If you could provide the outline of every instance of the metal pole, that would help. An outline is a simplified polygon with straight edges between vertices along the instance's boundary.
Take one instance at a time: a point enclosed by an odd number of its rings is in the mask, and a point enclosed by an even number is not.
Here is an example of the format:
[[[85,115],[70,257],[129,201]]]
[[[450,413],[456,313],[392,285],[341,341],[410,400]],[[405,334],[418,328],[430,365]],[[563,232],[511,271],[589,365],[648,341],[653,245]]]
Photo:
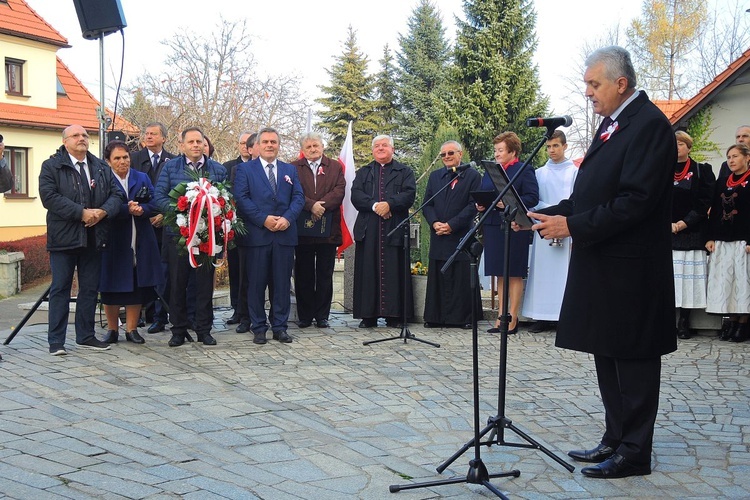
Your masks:
[[[99,34],[99,41],[100,71],[100,102],[97,110],[99,122],[99,157],[104,158],[105,138],[106,124],[105,103],[104,63],[104,34]]]

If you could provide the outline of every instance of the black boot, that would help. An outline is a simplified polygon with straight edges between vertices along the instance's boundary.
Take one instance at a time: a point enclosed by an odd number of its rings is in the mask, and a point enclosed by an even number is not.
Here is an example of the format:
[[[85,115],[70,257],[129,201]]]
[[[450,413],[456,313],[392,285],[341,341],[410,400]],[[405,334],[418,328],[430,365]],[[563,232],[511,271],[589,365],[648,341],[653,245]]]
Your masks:
[[[730,340],[733,342],[743,342],[750,337],[750,325],[746,322],[744,323],[739,323],[739,328],[735,331]]]
[[[720,340],[724,341],[728,341],[735,336],[739,329],[740,325],[738,321],[731,321],[729,329],[723,329],[720,336]]]
[[[686,314],[686,310],[682,309],[679,316],[677,324],[677,332],[678,338],[683,339],[688,339],[692,336],[689,328],[689,320],[688,322],[689,314],[689,309]]]

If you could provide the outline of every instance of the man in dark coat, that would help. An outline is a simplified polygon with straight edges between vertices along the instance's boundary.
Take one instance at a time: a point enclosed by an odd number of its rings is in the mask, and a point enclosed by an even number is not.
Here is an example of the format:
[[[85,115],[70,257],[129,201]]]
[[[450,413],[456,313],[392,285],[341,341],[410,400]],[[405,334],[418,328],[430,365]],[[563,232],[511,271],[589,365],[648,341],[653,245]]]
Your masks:
[[[341,164],[323,154],[323,143],[321,135],[311,132],[304,135],[300,141],[304,157],[291,163],[296,166],[305,197],[305,203],[300,217],[304,220],[318,221],[325,216],[330,226],[330,233],[328,237],[310,236],[297,236],[299,241],[295,251],[295,260],[294,275],[299,328],[307,328],[315,319],[317,328],[327,328],[333,295],[333,277],[336,249],[342,242],[341,219],[341,205],[344,197],[346,182]]]
[[[296,220],[304,204],[304,197],[295,166],[278,160],[280,146],[279,133],[274,128],[264,128],[258,132],[257,140],[261,157],[243,164],[237,169],[235,191],[238,211],[247,229],[246,277],[248,281],[248,305],[254,344],[265,344],[268,327],[264,305],[266,288],[271,287],[273,300],[270,320],[274,340],[290,344],[293,340],[287,331],[291,302],[290,294],[292,269],[294,264],[294,248],[297,243]]]
[[[39,191],[42,204],[47,210],[47,248],[49,252],[52,280],[49,292],[49,321],[48,330],[49,352],[53,355],[66,355],[65,341],[73,274],[77,270],[79,290],[76,302],[75,322],[76,342],[78,346],[96,350],[108,350],[110,345],[95,338],[95,315],[101,267],[101,250],[108,245],[109,219],[115,216],[126,199],[116,184],[110,166],[89,153],[89,135],[81,125],[71,125],[63,130],[63,144],[52,157],[43,162],[39,178]]]
[[[384,317],[388,326],[397,328],[400,324],[404,305],[404,292],[408,298],[406,314],[407,319],[413,315],[411,276],[405,269],[408,264],[403,255],[403,233],[399,231],[389,237],[385,236],[408,216],[408,209],[415,203],[416,185],[413,170],[393,159],[394,151],[393,138],[387,135],[377,135],[372,142],[373,162],[357,170],[351,189],[351,202],[359,212],[354,226],[355,256],[353,318],[362,318],[359,328],[371,328],[377,326],[378,317]]]
[[[242,294],[240,290],[243,281],[244,265],[240,256],[240,246],[238,245],[227,251],[228,272],[230,289],[230,303],[233,310],[232,316],[225,322],[229,325],[240,324],[237,328],[237,333],[244,333],[249,331],[249,315],[247,310],[246,295],[247,289],[245,285]],[[237,166],[242,163],[247,162],[253,159],[248,147],[254,144],[255,134],[244,132],[239,135],[238,144],[239,156],[223,164],[227,171],[230,185],[234,187]],[[252,138],[252,142],[248,141]]]
[[[594,111],[605,118],[583,160],[570,198],[530,216],[541,221],[533,226],[546,239],[572,237],[572,255],[556,338],[556,346],[593,354],[605,415],[606,428],[600,444],[593,449],[570,451],[569,455],[579,461],[600,463],[581,470],[584,475],[597,478],[612,478],[649,474],[653,435],[659,397],[661,356],[677,350],[674,311],[674,288],[670,230],[673,175],[676,158],[676,143],[669,121],[642,91],[635,91],[636,78],[628,52],[620,47],[607,47],[593,52],[586,61],[585,75],[586,95],[592,102]]]
[[[431,229],[430,238],[428,276],[424,315],[425,327],[457,326],[471,329],[471,318],[472,298],[470,282],[470,263],[468,255],[461,251],[445,274],[441,273],[441,268],[454,252],[463,236],[470,228],[473,219],[477,212],[470,192],[480,189],[481,175],[473,168],[457,174],[453,169],[461,163],[462,147],[457,141],[447,141],[441,147],[440,156],[445,167],[432,173],[428,180],[424,198],[429,201],[443,186],[450,185],[426,204],[423,210],[424,217]]]
[[[164,145],[167,139],[167,129],[161,122],[151,122],[146,125],[144,136],[144,148],[135,152],[131,152],[131,168],[147,174],[153,186],[157,184],[160,172],[165,162],[176,157],[175,155],[165,150]],[[144,305],[147,320],[152,318],[153,322],[148,329],[149,334],[163,331],[168,321],[167,311],[158,300]],[[160,284],[156,286],[156,290],[160,297],[169,302],[169,275],[166,255],[162,255],[162,271],[163,279],[159,280]],[[154,234],[161,250],[163,235],[163,214],[156,212],[149,220],[154,229]]]
[[[185,342],[188,325],[187,297],[189,285],[188,281],[191,271],[194,272],[194,286],[196,311],[194,328],[199,341],[206,345],[215,345],[216,341],[211,334],[213,315],[214,265],[204,264],[193,271],[187,255],[181,255],[178,251],[179,234],[173,227],[166,227],[164,235],[162,253],[167,255],[170,275],[170,296],[169,305],[172,337],[167,344],[171,347],[181,346]],[[204,134],[197,126],[182,130],[181,139],[183,154],[167,162],[162,168],[155,190],[155,201],[162,213],[167,213],[170,209],[170,191],[182,182],[190,182],[194,179],[188,172],[197,172],[198,176],[209,179],[212,183],[218,182],[222,183],[227,180],[226,170],[222,165],[203,154],[204,144]]]

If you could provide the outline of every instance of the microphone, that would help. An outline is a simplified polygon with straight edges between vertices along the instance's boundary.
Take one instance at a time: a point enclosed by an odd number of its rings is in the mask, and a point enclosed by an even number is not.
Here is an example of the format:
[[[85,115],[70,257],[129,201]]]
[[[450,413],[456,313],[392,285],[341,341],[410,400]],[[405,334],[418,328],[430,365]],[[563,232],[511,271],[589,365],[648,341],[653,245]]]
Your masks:
[[[526,122],[527,127],[546,127],[552,129],[562,126],[567,127],[572,124],[572,118],[568,115],[563,115],[565,116],[542,118],[543,117],[532,118],[528,118]]]
[[[454,173],[463,172],[471,168],[475,168],[476,166],[476,162],[472,161],[470,162],[461,164],[455,167],[450,168]]]

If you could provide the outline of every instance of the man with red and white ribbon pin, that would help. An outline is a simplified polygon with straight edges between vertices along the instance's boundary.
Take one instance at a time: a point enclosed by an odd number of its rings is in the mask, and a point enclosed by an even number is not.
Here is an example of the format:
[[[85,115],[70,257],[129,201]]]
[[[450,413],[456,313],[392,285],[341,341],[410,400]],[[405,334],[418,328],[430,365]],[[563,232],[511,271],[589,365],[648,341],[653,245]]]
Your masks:
[[[164,214],[170,211],[170,191],[182,182],[193,182],[194,173],[210,182],[226,182],[227,172],[224,166],[204,155],[204,135],[200,128],[191,127],[182,131],[180,138],[181,155],[167,162],[162,168],[155,191],[155,201]],[[187,334],[188,324],[187,301],[188,278],[192,270],[188,257],[178,252],[178,243],[181,235],[172,227],[165,227],[162,254],[167,255],[170,277],[169,315],[172,325],[169,346],[174,347],[184,344]],[[206,345],[216,345],[216,341],[211,334],[213,315],[214,265],[204,264],[195,269],[195,287],[194,291],[196,304],[195,323],[195,331],[199,341]],[[216,244],[223,245],[223,241]]]
[[[661,356],[677,350],[674,309],[674,287],[670,224],[676,147],[674,133],[668,120],[643,92],[635,89],[636,77],[628,51],[619,47],[607,47],[596,51],[587,58],[584,79],[586,94],[594,109],[604,120],[583,160],[570,199],[528,215],[540,221],[533,226],[545,239],[572,237],[571,261],[557,331],[556,346],[592,354],[605,413],[605,431],[598,445],[591,449],[573,450],[568,454],[576,460],[596,464],[580,470],[587,477],[607,479],[650,474],[653,435],[659,400]],[[599,433],[599,426],[591,425],[591,433]]]
[[[294,341],[286,331],[291,306],[290,287],[295,249],[298,241],[296,221],[305,203],[305,198],[296,167],[277,159],[280,147],[279,133],[271,127],[260,129],[257,138],[260,157],[239,166],[235,178],[234,193],[239,213],[247,228],[246,276],[248,280],[248,307],[255,344],[265,344],[268,327],[265,305],[265,293],[267,288],[272,289],[272,315],[270,319],[274,339],[286,344]]]

